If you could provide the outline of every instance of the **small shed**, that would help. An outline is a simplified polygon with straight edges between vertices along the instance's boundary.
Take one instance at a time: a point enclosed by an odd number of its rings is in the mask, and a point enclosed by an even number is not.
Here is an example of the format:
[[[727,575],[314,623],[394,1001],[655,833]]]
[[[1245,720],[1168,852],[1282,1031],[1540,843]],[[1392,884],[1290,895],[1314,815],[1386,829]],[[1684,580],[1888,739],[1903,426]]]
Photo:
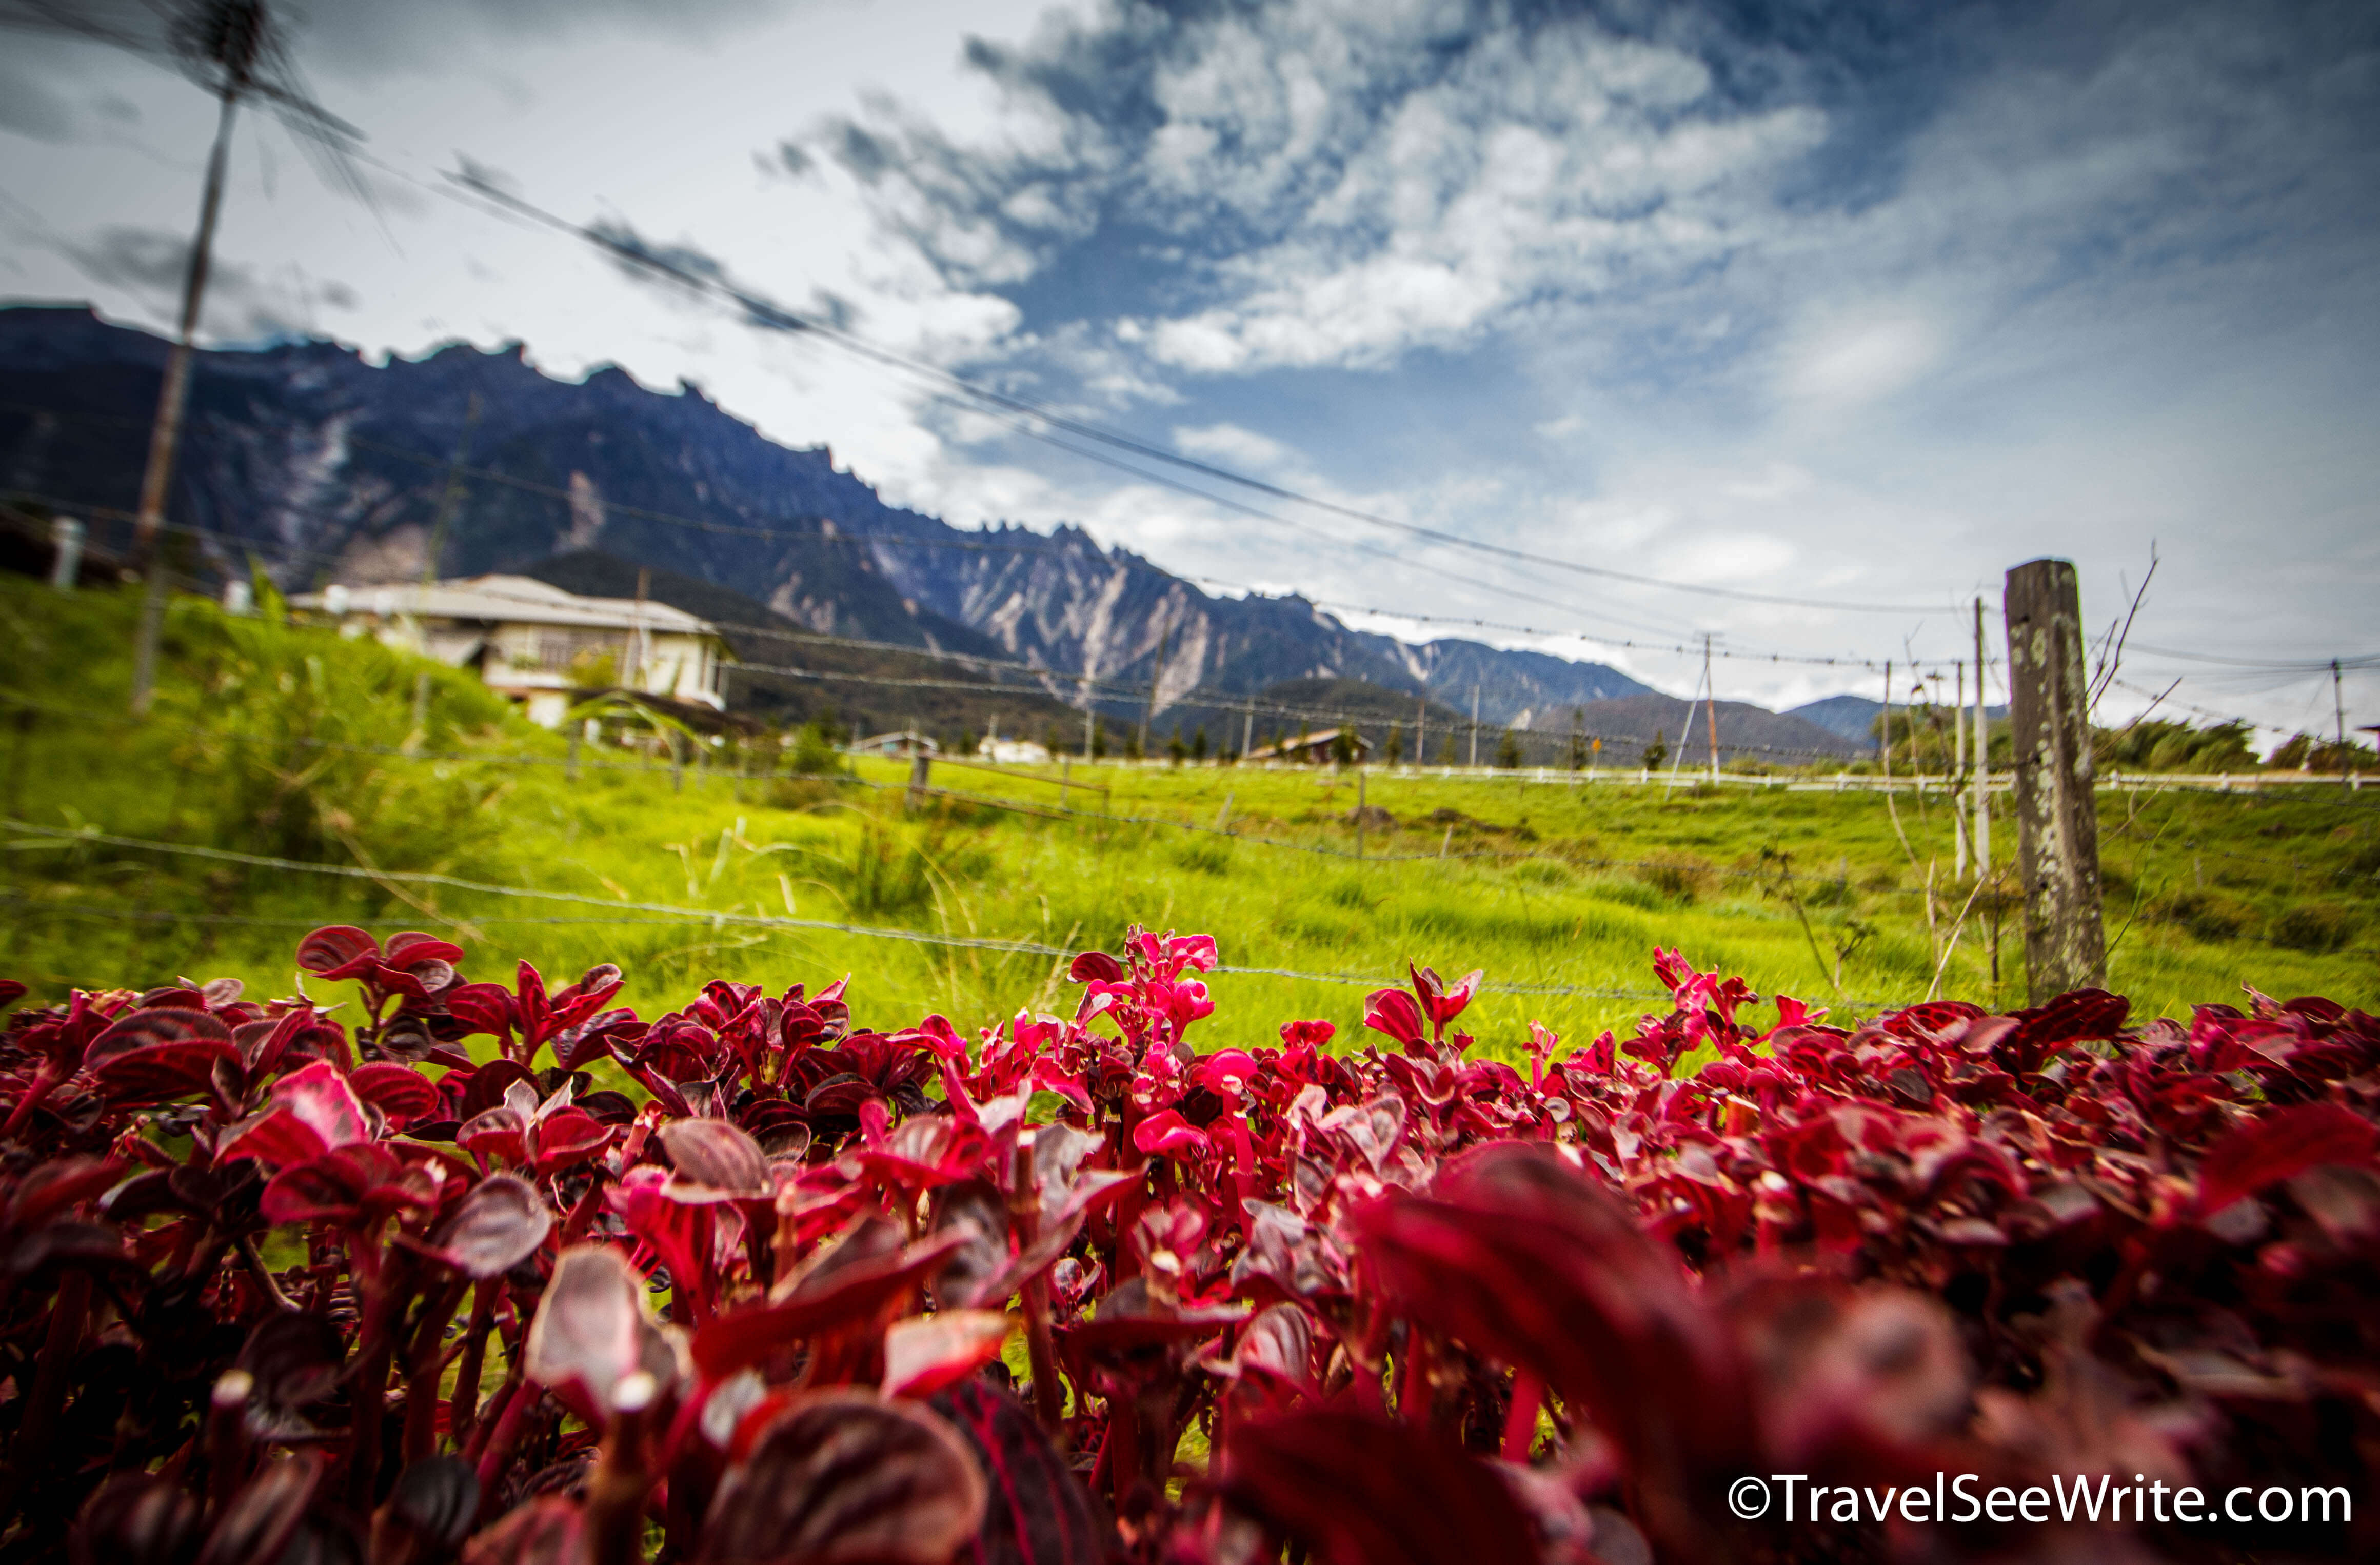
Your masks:
[[[905,730],[882,734],[854,741],[847,748],[848,753],[892,757],[937,756],[940,752],[938,744],[931,736],[917,731]]]
[[[978,746],[978,756],[994,764],[1039,766],[1048,764],[1052,757],[1047,746],[1032,741],[993,737],[984,741]]]
[[[1334,727],[1251,749],[1244,758],[1249,762],[1279,760],[1305,763],[1327,763],[1335,758],[1343,732],[1348,747],[1358,761],[1367,758],[1372,746],[1357,731]]]

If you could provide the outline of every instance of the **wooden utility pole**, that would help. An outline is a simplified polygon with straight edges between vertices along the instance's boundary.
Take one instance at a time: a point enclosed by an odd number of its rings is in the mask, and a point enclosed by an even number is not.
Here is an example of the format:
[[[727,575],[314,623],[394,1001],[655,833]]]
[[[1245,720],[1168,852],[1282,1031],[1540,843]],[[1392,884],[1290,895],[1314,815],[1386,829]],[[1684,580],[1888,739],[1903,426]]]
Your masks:
[[[1892,694],[1891,663],[1888,659],[1884,666],[1884,703],[1879,724],[1879,758],[1888,793],[1891,777],[1889,754],[1891,744],[1890,710],[1890,698]]]
[[[209,274],[212,241],[221,208],[228,152],[237,105],[249,85],[261,29],[242,29],[224,58],[226,74],[221,90],[218,125],[206,173],[200,221],[186,273],[178,334],[168,352],[142,484],[136,524],[136,552],[144,577],[142,610],[136,632],[130,709],[135,715],[146,714],[152,699],[167,586],[167,568],[160,547],[186,408],[192,349]]]
[[[1990,777],[1985,684],[1986,659],[1983,600],[1978,595],[1974,603],[1976,668],[1974,722],[1973,837],[1976,875],[1979,880],[1991,873],[1991,862],[1988,796]]]
[[[1704,637],[1706,655],[1704,678],[1706,697],[1706,722],[1710,758],[1711,780],[1715,786],[1719,781],[1720,766],[1716,718],[1716,698],[1712,665],[1711,636],[1706,632]]]
[[[2345,735],[2340,661],[2334,658],[2330,669],[2333,678],[2338,751],[2343,784],[2352,789],[2356,778],[2351,764],[2353,758],[2348,749]]]
[[[1958,806],[1962,802],[1958,792],[1967,785],[1964,661],[1954,661],[1954,702],[1951,726],[1953,731],[1952,783],[1952,814],[1955,854],[1954,880],[1965,880],[1968,856],[1968,834],[1965,816]]]
[[[2005,601],[2019,839],[2018,869],[2024,887],[2028,987],[2032,1004],[2039,1005],[2063,992],[2104,986],[2106,964],[2085,650],[2075,568],[2070,561],[2042,559],[2020,564],[2006,575]]]

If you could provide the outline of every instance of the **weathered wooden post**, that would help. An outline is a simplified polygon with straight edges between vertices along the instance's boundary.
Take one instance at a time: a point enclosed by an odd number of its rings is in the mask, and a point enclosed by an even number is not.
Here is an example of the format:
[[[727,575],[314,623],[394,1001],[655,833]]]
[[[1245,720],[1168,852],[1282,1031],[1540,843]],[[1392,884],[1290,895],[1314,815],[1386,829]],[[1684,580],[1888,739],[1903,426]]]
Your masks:
[[[915,754],[906,796],[907,807],[913,810],[923,807],[927,800],[929,776],[930,758],[926,750],[920,746]]]
[[[2019,874],[2024,888],[2027,970],[2030,1002],[2037,1005],[2065,991],[2104,986],[2106,964],[2086,667],[2076,570],[2070,561],[2041,559],[2015,566],[2006,576],[2004,601],[2008,637]]]

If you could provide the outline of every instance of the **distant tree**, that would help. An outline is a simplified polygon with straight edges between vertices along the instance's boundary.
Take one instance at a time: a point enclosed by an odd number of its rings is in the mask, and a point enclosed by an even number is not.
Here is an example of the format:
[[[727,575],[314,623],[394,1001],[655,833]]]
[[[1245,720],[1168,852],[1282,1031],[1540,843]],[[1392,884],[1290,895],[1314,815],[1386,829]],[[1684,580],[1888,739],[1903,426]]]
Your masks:
[[[955,752],[959,756],[969,756],[977,754],[981,745],[979,738],[972,730],[963,730],[959,737]]]
[[[1057,723],[1053,722],[1045,725],[1044,747],[1053,758],[1062,753],[1063,746],[1061,729]]]
[[[1509,729],[1503,730],[1496,756],[1496,763],[1500,768],[1509,770],[1519,768],[1523,758],[1521,747],[1512,730]]]
[[[1457,758],[1457,747],[1455,738],[1450,733],[1442,741],[1438,763],[1446,767],[1455,764]]]
[[[1641,764],[1647,770],[1658,769],[1667,761],[1669,754],[1664,730],[1658,729],[1654,739],[1644,748]]]
[[[1093,759],[1102,758],[1108,754],[1109,741],[1104,718],[1095,720],[1090,743],[1090,755]]]
[[[1334,734],[1330,746],[1331,758],[1335,764],[1342,767],[1353,764],[1357,757],[1354,730],[1342,726]]]
[[[1585,770],[1589,758],[1588,745],[1583,727],[1583,708],[1573,707],[1573,722],[1569,743],[1569,768],[1574,772]]]
[[[1136,762],[1145,758],[1141,740],[1137,729],[1128,733],[1124,741],[1124,758]]]
[[[1177,726],[1172,732],[1167,743],[1167,753],[1172,765],[1178,769],[1188,757],[1189,748]]]
[[[1404,741],[1401,723],[1392,723],[1385,739],[1383,752],[1386,765],[1392,767],[1398,765],[1402,758]]]
[[[1201,724],[1195,731],[1190,748],[1190,752],[1193,758],[1203,762],[1209,753],[1209,739],[1206,729]]]
[[[789,758],[789,766],[795,773],[816,775],[837,771],[843,765],[833,739],[822,723],[816,720],[800,727],[793,736]]]

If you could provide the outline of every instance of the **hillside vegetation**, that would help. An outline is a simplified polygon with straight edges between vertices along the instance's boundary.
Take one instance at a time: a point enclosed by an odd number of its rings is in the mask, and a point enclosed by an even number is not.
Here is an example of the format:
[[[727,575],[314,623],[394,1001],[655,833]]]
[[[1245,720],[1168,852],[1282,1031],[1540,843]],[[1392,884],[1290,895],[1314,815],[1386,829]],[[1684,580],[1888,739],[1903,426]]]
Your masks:
[[[2022,933],[2011,897],[1950,881],[1951,821],[1941,799],[1636,784],[1221,767],[1075,767],[1028,775],[940,766],[925,808],[905,808],[905,763],[862,761],[846,779],[738,776],[722,765],[685,771],[618,750],[570,758],[562,738],[522,725],[467,676],[330,634],[176,603],[156,712],[138,724],[124,717],[132,598],[110,592],[63,598],[15,578],[0,582],[0,813],[47,833],[11,828],[0,901],[0,970],[54,999],[68,986],[236,975],[256,993],[289,993],[291,933],[331,922],[462,933],[487,962],[525,956],[552,975],[613,958],[627,968],[624,1002],[651,1007],[700,974],[782,983],[865,972],[865,997],[897,1016],[935,1010],[971,1028],[1022,995],[1060,1003],[1062,960],[1041,952],[916,943],[762,918],[907,930],[947,940],[1114,948],[1131,917],[1218,935],[1224,971],[1221,1042],[1263,1043],[1281,1015],[1330,1017],[1351,1033],[1366,990],[1415,963],[1492,975],[1479,1003],[1483,1037],[1514,1037],[1528,1017],[1580,1038],[1667,1003],[1648,964],[1657,945],[1827,1005],[1867,1011],[1943,991],[2002,1005],[2022,1003]],[[2256,988],[2380,1005],[2373,949],[2380,920],[2380,796],[2326,785],[2263,797],[2147,791],[2102,796],[2112,985],[2152,1012]],[[399,878],[423,873],[555,894],[554,901]],[[175,851],[103,843],[91,832],[167,844]],[[208,853],[334,867],[324,874]],[[428,699],[415,722],[417,675],[429,673]]]

